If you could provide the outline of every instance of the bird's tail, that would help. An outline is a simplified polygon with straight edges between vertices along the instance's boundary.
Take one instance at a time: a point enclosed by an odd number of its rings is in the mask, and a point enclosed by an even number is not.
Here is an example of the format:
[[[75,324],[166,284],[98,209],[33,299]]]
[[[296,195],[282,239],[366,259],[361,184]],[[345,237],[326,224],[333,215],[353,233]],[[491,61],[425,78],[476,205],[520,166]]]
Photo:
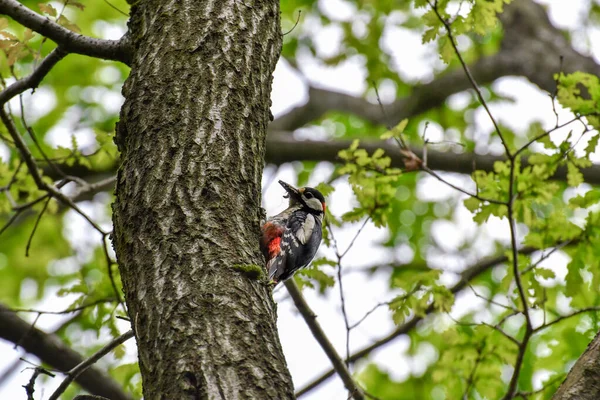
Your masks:
[[[282,274],[278,274],[278,272],[282,264],[282,261],[280,257],[276,257],[269,261],[267,265],[268,272],[268,276],[269,280],[274,282],[278,282],[278,277]]]

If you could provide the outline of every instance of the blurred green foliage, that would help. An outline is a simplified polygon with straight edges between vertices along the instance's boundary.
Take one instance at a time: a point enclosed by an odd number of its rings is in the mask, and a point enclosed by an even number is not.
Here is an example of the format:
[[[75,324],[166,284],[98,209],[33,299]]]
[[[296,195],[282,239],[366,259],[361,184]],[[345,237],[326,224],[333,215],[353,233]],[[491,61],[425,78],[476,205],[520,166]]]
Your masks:
[[[480,274],[465,291],[475,291],[483,297],[506,304],[504,308],[487,301],[483,309],[468,310],[456,322],[447,316],[455,301],[439,262],[432,262],[434,251],[453,256],[431,237],[432,225],[441,221],[460,226],[458,211],[463,204],[477,224],[477,232],[459,244],[456,253],[480,255],[476,239],[490,221],[507,223],[507,206],[487,201],[506,202],[513,183],[515,220],[523,234],[523,244],[547,253],[557,246],[569,259],[564,281],[556,277],[555,271],[535,264],[538,257],[520,255],[517,260],[530,311],[550,322],[573,310],[599,306],[600,272],[596,266],[600,255],[600,191],[583,185],[582,168],[589,166],[600,136],[593,129],[580,134],[588,141],[584,151],[574,152],[574,146],[582,138],[575,132],[557,140],[534,121],[523,133],[501,126],[509,150],[528,157],[527,165],[517,156],[512,169],[510,161],[495,163],[493,171],[475,170],[471,176],[478,198],[454,195],[436,199],[424,198],[419,190],[428,179],[425,173],[391,168],[390,155],[379,149],[371,154],[360,148],[360,139],[405,140],[412,145],[424,145],[422,125],[427,121],[442,128],[443,141],[460,144],[461,151],[472,153],[477,145],[486,148],[500,139],[495,134],[473,137],[473,113],[481,105],[470,91],[461,107],[444,105],[404,121],[390,131],[348,113],[330,112],[314,123],[336,127],[332,138],[354,140],[352,146],[342,152],[328,182],[318,187],[326,196],[332,194],[335,180],[346,179],[354,194],[354,208],[340,216],[327,211],[324,245],[334,247],[331,228],[353,228],[366,219],[389,232],[381,246],[391,249],[405,244],[413,253],[409,261],[394,260],[386,266],[391,297],[385,299],[391,321],[398,325],[423,314],[431,304],[437,312],[408,333],[409,350],[398,357],[399,365],[408,361],[425,365],[421,371],[410,371],[401,379],[373,362],[357,370],[356,378],[369,393],[380,399],[494,399],[502,397],[507,387],[507,372],[516,360],[517,346],[492,325],[500,323],[505,333],[519,340],[524,336],[524,320],[511,309],[522,307],[511,268],[512,254],[504,264]],[[0,237],[0,301],[12,307],[30,307],[48,296],[69,296],[71,309],[91,303],[57,333],[82,354],[91,354],[96,348],[79,344],[83,333],[119,335],[116,316],[125,314],[116,301],[101,240],[83,246],[68,233],[74,218],[51,200],[32,237],[29,258],[24,254],[44,201],[20,215]],[[419,83],[405,77],[384,42],[388,29],[401,29],[421,36],[423,44],[434,43],[444,66],[433,70],[437,75],[460,66],[444,26],[425,0],[344,0],[353,17],[343,18],[331,13],[322,0],[281,1],[282,32],[286,32],[281,56],[296,68],[305,56],[314,58],[322,67],[333,67],[357,58],[366,71],[365,97],[373,96],[373,87],[393,86],[395,98],[409,96]],[[129,70],[125,65],[70,54],[47,75],[38,91],[46,94],[44,104],[26,105],[25,120],[41,144],[38,149],[20,118],[15,118],[24,139],[43,170],[47,182],[51,181],[45,157],[70,168],[85,167],[91,175],[113,169],[119,158],[112,139],[119,111],[113,107]],[[600,328],[597,314],[590,312],[569,317],[536,333],[528,345],[518,383],[520,392],[534,391],[541,382],[549,387],[529,398],[549,399],[569,367]],[[468,63],[499,50],[503,32],[496,19],[507,1],[471,0],[462,2],[436,1],[440,16],[449,21],[452,34],[469,42],[462,55]],[[130,6],[123,0],[77,3],[22,1],[24,5],[72,30],[96,37],[126,32],[126,17],[114,8],[127,13]],[[4,85],[26,76],[56,45],[10,20],[0,17],[0,71]],[[15,214],[11,200],[21,204],[39,199],[41,195],[2,126],[0,135],[10,156],[0,162],[0,187],[11,184],[10,190],[0,193],[0,219],[4,225]],[[600,84],[597,76],[582,73],[558,74],[557,102],[599,128]],[[339,260],[321,257],[294,277],[303,287],[325,295],[334,288]],[[136,363],[121,362],[122,348],[105,365],[126,390],[141,398],[141,381]],[[327,27],[338,29],[342,36],[334,54],[321,54],[316,31]],[[302,186],[313,176],[318,162],[301,162],[297,181]],[[552,174],[560,167],[568,169],[566,182],[551,181]],[[108,220],[110,195],[93,203],[104,205],[101,219]],[[507,100],[485,87],[488,102]],[[434,359],[423,360],[424,347],[433,349]],[[88,136],[84,146],[76,137],[75,133],[85,131]],[[20,116],[19,102],[10,102],[13,113]],[[88,225],[80,235],[98,236]],[[492,243],[499,253],[506,251],[505,243]],[[599,12],[594,2],[591,15],[597,23]],[[120,284],[116,266],[112,266],[117,288]],[[372,265],[369,271],[380,271],[380,265]],[[448,152],[455,147],[441,145]]]

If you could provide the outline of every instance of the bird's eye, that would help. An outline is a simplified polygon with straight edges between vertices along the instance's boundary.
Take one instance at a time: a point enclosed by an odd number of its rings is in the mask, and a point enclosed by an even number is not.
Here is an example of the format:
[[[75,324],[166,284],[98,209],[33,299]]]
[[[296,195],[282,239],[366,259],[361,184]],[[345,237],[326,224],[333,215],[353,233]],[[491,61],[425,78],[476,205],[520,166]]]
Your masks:
[[[305,193],[305,197],[308,199],[310,199],[314,197],[312,193],[308,192],[309,193]]]

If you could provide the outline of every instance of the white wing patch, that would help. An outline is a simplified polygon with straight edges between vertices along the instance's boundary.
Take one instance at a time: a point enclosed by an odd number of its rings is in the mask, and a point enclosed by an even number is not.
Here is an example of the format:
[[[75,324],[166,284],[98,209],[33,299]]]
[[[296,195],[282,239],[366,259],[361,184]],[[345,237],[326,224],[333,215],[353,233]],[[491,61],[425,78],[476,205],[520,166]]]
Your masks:
[[[295,234],[300,243],[304,245],[308,242],[312,234],[315,224],[315,219],[312,214],[308,214],[304,223],[296,232]]]

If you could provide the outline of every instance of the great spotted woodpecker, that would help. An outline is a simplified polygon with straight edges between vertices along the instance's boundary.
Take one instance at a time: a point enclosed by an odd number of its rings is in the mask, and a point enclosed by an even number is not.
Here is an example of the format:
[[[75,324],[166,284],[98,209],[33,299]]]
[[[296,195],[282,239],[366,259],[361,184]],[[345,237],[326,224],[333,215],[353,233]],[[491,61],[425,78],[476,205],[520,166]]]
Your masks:
[[[315,255],[322,239],[322,224],[326,205],[324,197],[318,190],[308,187],[297,189],[280,180],[279,184],[288,192],[284,197],[289,198],[289,205],[286,210],[268,219],[261,229],[260,247],[265,257],[269,279],[276,284],[289,278],[299,269],[308,265]]]

